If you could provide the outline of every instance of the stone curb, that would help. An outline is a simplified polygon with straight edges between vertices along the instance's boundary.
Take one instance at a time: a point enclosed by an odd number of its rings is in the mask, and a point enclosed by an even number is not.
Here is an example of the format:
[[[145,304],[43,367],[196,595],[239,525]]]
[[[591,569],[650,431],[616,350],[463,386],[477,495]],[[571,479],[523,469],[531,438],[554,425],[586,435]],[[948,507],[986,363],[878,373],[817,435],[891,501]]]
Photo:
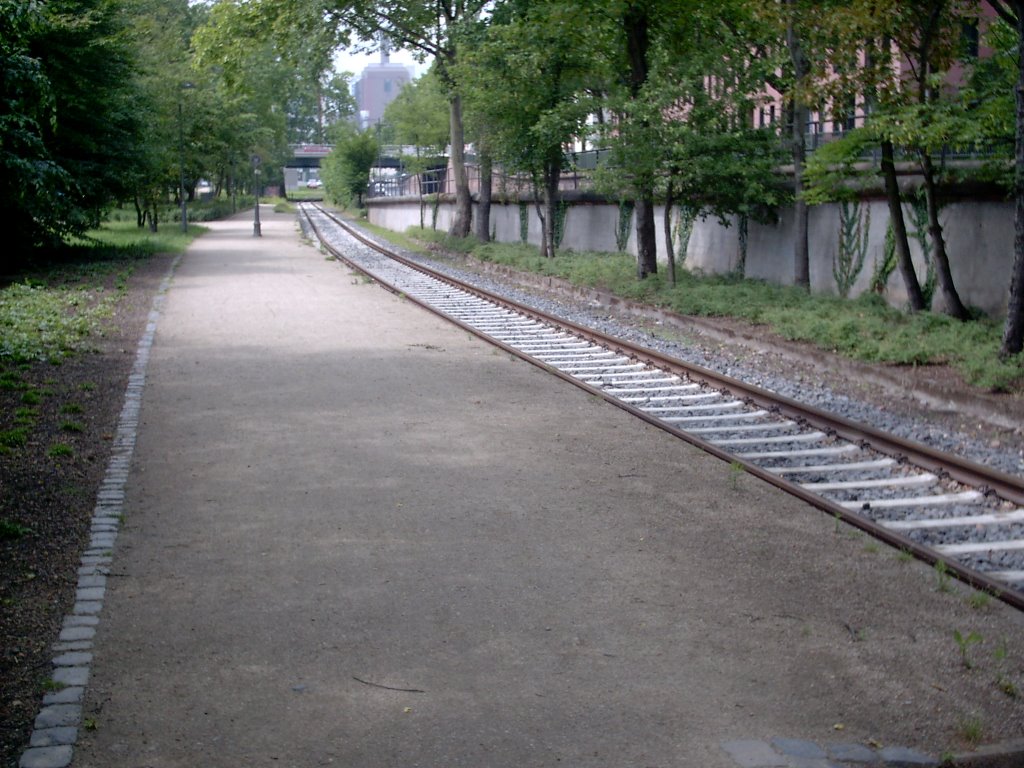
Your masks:
[[[136,356],[130,373],[111,455],[97,498],[90,529],[90,540],[80,562],[74,608],[64,619],[61,632],[54,646],[52,682],[58,687],[44,696],[27,749],[21,755],[18,768],[66,768],[70,765],[82,720],[82,706],[85,688],[91,672],[93,642],[105,596],[106,577],[124,512],[125,490],[135,443],[147,366],[160,314],[174,273],[182,258],[179,254],[173,260],[153,300],[146,327],[138,343]]]

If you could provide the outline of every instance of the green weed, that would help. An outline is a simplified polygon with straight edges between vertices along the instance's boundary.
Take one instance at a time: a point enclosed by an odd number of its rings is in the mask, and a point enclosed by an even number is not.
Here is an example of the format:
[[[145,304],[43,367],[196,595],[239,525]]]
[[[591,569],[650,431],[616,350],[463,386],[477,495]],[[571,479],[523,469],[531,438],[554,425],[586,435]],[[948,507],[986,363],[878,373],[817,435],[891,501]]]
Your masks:
[[[21,402],[26,405],[37,405],[41,403],[43,398],[40,391],[32,389],[24,392],[21,398]]]
[[[7,541],[13,541],[24,537],[28,535],[32,532],[30,528],[13,521],[5,520],[0,520],[0,540]]]
[[[974,663],[969,654],[969,650],[971,646],[982,642],[982,636],[976,632],[970,631],[967,635],[963,635],[959,630],[954,630],[953,635],[956,643],[961,654],[961,659],[963,666],[967,669],[973,669]]]
[[[52,458],[70,457],[73,456],[74,452],[71,446],[62,443],[58,443],[51,446],[48,451],[48,455]]]
[[[992,601],[992,597],[988,593],[977,591],[972,593],[968,599],[968,604],[973,608],[977,610],[981,610],[989,607]]]
[[[937,578],[937,587],[938,591],[945,593],[952,591],[951,576],[948,567],[944,561],[936,561],[934,568]]]
[[[71,402],[72,403],[67,403],[61,406],[60,413],[66,415],[74,415],[83,413],[84,409],[80,404]]]
[[[85,428],[81,423],[70,421],[63,421],[60,426],[61,430],[72,433],[80,433],[84,432]]]
[[[961,720],[959,729],[961,737],[967,745],[973,748],[980,744],[984,736],[985,731],[982,719],[976,714]]]
[[[28,429],[22,426],[7,430],[0,431],[0,448],[11,449],[22,447],[28,442]]]

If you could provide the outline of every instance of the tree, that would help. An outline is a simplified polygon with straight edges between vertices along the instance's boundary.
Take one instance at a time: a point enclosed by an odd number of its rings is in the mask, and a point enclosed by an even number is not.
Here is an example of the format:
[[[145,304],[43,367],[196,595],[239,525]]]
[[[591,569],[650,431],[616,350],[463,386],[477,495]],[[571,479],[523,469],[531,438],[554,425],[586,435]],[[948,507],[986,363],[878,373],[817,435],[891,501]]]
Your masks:
[[[448,89],[452,173],[455,179],[456,195],[456,209],[450,231],[453,236],[464,237],[471,232],[472,204],[465,164],[465,137],[462,110],[462,97],[452,73],[459,59],[459,30],[461,26],[473,22],[489,4],[488,0],[438,0],[411,2],[407,0],[392,0],[385,2],[366,0],[328,1],[327,9],[331,19],[342,27],[351,30],[364,40],[373,40],[381,36],[396,44],[433,59],[439,76]]]
[[[0,59],[4,73],[0,103],[0,203],[6,208],[11,224],[6,236],[20,249],[80,233],[97,224],[104,209],[125,191],[124,173],[135,166],[140,130],[135,108],[141,99],[134,83],[132,51],[125,38],[126,8],[115,0],[55,0],[49,3],[9,2],[0,6]]]
[[[712,8],[699,7],[686,17],[686,28],[676,32],[685,38],[659,54],[667,59],[658,68],[658,78],[651,93],[660,94],[661,103],[655,102],[650,121],[659,130],[656,145],[662,149],[661,185],[665,192],[665,234],[670,283],[675,284],[675,259],[671,224],[674,205],[680,202],[687,217],[714,215],[727,225],[731,216],[738,216],[741,232],[741,261],[745,256],[742,232],[749,219],[764,221],[772,219],[779,204],[787,197],[776,173],[781,160],[779,143],[771,128],[754,129],[750,121],[767,74],[765,60],[734,52],[752,49],[759,26],[744,4],[724,2]],[[687,54],[679,57],[673,52],[682,49]]]
[[[564,146],[577,136],[593,108],[584,87],[593,74],[593,60],[588,51],[586,31],[590,28],[577,5],[558,0],[524,3],[492,21],[485,37],[465,53],[456,76],[469,108],[486,127],[493,156],[509,171],[527,173],[531,177],[543,232],[540,251],[546,258],[555,256],[560,178],[564,163]]]
[[[349,126],[342,124],[336,128],[334,139],[335,148],[322,164],[321,173],[327,193],[337,202],[348,204],[355,202],[358,207],[362,207],[362,198],[368,187],[370,170],[377,158],[378,150],[376,135],[372,129],[360,132]]]
[[[1024,348],[1024,0],[992,0],[991,4],[1003,20],[1016,31],[1017,43],[1016,57],[1017,61],[1017,79],[1015,89],[1015,155],[1012,194],[1015,201],[1014,261],[1010,278],[1010,288],[1007,312],[1000,353],[1004,356],[1020,353]]]
[[[405,169],[420,176],[418,187],[420,198],[420,226],[424,227],[426,179],[422,175],[429,169],[437,166],[439,158],[443,159],[445,147],[448,143],[450,126],[447,100],[443,85],[432,68],[423,76],[403,87],[396,97],[385,108],[384,121],[391,129],[396,144],[414,147],[414,157],[403,156],[402,161]]]

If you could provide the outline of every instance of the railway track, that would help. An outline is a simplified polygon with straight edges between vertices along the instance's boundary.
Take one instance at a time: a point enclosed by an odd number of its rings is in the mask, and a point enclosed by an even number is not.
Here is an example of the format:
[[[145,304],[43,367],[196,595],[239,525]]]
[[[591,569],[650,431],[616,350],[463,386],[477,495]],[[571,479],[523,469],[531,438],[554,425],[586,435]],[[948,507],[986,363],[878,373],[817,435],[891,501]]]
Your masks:
[[[529,308],[434,271],[389,252],[317,205],[302,205],[301,211],[323,245],[336,257],[384,285],[499,346],[851,524],[1020,609],[1024,609],[1024,480],[847,420],[731,378]],[[338,243],[351,243],[353,238],[364,247],[342,249]]]

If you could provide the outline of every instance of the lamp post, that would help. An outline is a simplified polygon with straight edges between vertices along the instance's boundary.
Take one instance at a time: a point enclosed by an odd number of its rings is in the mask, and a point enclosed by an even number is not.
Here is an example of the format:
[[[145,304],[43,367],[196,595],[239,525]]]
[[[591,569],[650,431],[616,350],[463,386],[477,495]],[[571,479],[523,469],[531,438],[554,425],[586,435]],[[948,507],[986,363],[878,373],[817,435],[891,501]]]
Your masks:
[[[261,229],[259,209],[260,170],[261,158],[256,153],[252,157],[252,164],[254,172],[255,199],[253,237],[261,237]]]
[[[183,97],[181,91],[195,87],[192,82],[184,82],[179,84],[178,115],[179,141],[179,189],[181,229],[181,233],[187,233],[187,213],[185,195],[185,160],[184,143],[183,120]]]

